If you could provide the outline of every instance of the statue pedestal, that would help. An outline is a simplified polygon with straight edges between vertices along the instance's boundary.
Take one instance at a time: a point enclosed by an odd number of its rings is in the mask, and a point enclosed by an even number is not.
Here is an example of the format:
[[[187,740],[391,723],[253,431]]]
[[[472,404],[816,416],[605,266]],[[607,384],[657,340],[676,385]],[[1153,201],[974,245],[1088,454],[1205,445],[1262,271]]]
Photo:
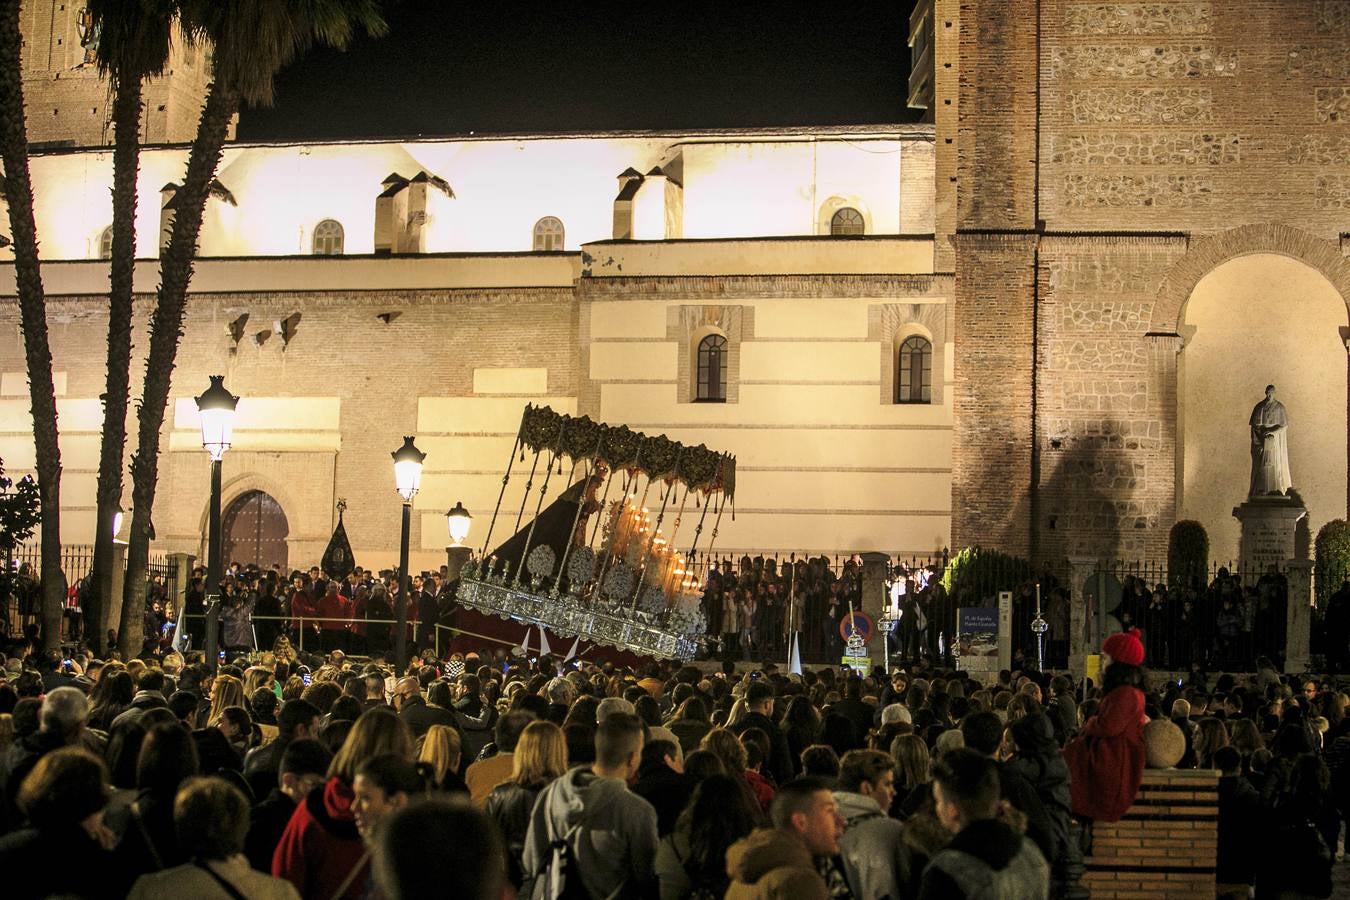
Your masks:
[[[1239,557],[1240,570],[1244,573],[1264,573],[1274,566],[1282,570],[1290,560],[1299,558],[1297,535],[1299,522],[1306,518],[1308,511],[1296,495],[1274,496],[1249,499],[1232,511],[1241,524],[1241,539]]]

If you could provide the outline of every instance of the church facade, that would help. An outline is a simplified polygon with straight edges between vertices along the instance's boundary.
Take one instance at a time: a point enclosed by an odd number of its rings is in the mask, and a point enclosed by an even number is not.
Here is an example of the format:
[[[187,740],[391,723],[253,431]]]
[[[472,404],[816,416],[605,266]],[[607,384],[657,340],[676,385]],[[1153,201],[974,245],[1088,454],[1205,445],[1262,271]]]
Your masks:
[[[388,454],[410,433],[429,455],[414,523],[415,566],[444,560],[445,511],[460,499],[484,523],[495,505],[523,405],[537,402],[738,456],[737,510],[723,521],[714,551],[927,553],[977,543],[1053,562],[1068,555],[1158,559],[1178,517],[1203,521],[1220,560],[1233,555],[1249,467],[1247,412],[1271,382],[1288,409],[1290,470],[1316,527],[1347,512],[1347,351],[1350,317],[1350,5],[1340,0],[1089,2],[1082,0],[929,0],[914,10],[912,101],[932,109],[929,125],[502,137],[229,147],[209,204],[165,435],[155,525],[160,550],[199,550],[209,481],[191,398],[218,372],[241,400],[235,446],[225,457],[225,500],[245,556],[251,511],[267,507],[272,561],[305,566],[320,556],[341,497],[358,562],[385,565],[396,555],[399,510]],[[111,152],[82,137],[82,149],[49,149],[32,160],[61,414],[65,539],[91,541],[101,393]],[[147,151],[140,178],[138,354],[157,278],[156,256],[186,152],[173,146]],[[33,465],[17,309],[6,299],[0,318],[0,453],[12,473]],[[0,265],[0,296],[13,297],[13,269]]]

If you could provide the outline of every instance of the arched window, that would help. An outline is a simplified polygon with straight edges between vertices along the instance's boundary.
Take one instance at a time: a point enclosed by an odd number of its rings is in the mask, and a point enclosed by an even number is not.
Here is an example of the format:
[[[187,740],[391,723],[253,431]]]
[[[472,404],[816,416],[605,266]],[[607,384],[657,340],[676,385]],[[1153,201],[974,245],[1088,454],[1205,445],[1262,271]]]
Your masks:
[[[533,251],[560,251],[564,249],[564,226],[560,219],[552,216],[546,216],[536,222],[533,229]]]
[[[932,369],[932,347],[928,339],[915,335],[905,339],[899,346],[896,373],[895,403],[931,403]]]
[[[830,235],[835,236],[852,236],[865,234],[865,221],[861,213],[853,207],[842,207],[833,214],[830,223]]]
[[[99,241],[98,256],[99,259],[111,259],[112,254],[113,232],[112,226],[108,226],[101,234]]]
[[[699,342],[697,354],[697,383],[695,400],[699,402],[726,402],[726,377],[725,372],[727,339],[723,335],[714,333],[706,336]]]
[[[344,229],[338,221],[331,219],[326,219],[319,222],[314,228],[312,249],[313,255],[342,255],[344,251]]]

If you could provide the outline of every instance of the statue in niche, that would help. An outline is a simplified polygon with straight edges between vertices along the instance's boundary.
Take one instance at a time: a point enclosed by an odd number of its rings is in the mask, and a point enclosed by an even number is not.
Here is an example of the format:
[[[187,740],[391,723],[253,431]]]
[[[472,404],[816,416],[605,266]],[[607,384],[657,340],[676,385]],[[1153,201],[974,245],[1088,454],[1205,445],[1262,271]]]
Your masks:
[[[1254,407],[1249,420],[1252,464],[1249,497],[1253,499],[1271,496],[1283,496],[1292,487],[1288,458],[1287,434],[1288,420],[1285,408],[1275,397],[1275,385],[1266,385],[1265,399]]]

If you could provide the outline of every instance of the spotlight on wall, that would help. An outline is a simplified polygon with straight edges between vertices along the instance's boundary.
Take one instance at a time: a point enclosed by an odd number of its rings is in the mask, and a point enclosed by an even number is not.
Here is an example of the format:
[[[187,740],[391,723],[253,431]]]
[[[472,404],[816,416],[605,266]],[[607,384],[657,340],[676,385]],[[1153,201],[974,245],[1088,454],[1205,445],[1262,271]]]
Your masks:
[[[265,329],[256,333],[252,337],[252,342],[255,347],[261,348],[267,341],[272,336],[273,332],[269,329]]]
[[[396,319],[401,315],[401,311],[388,311],[376,315],[376,318],[387,325]]]

